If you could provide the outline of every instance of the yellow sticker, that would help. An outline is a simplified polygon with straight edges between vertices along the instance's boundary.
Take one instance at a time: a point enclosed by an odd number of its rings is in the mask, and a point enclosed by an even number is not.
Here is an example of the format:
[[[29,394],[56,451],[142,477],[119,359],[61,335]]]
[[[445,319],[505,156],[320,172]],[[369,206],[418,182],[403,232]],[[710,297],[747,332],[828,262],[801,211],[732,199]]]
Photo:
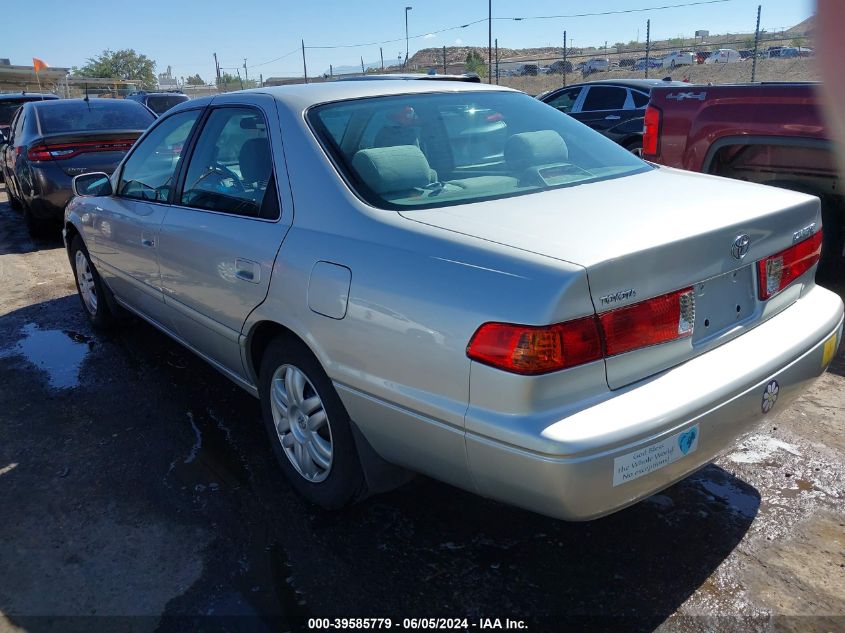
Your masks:
[[[825,367],[830,363],[836,350],[837,334],[835,333],[825,342],[823,350],[822,366]]]

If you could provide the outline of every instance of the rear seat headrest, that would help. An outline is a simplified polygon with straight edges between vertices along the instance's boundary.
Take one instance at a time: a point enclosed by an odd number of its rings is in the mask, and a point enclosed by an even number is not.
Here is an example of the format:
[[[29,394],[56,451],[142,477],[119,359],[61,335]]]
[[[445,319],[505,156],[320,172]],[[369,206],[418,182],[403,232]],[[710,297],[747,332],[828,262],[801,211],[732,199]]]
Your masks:
[[[378,194],[407,191],[416,188],[422,188],[437,180],[437,174],[431,169],[427,160],[419,147],[412,145],[399,145],[395,146],[363,149],[355,153],[352,160],[352,167],[368,187]]]
[[[566,162],[568,158],[568,148],[562,137],[553,130],[539,130],[539,131],[520,133],[512,135],[506,143],[504,151],[505,159],[511,169],[518,172],[532,166],[546,165],[561,162]]]

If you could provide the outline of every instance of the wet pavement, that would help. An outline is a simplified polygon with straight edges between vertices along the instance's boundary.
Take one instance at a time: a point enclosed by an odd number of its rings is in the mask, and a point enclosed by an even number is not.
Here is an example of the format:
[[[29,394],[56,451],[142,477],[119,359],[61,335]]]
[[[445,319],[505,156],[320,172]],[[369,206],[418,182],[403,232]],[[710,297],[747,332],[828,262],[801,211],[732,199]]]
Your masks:
[[[423,477],[338,514],[320,511],[298,498],[280,476],[261,423],[258,402],[144,322],[132,320],[110,335],[95,334],[85,321],[60,240],[30,241],[20,216],[0,198],[0,631],[299,631],[311,617],[388,617],[396,624],[409,617],[501,618],[524,621],[530,630],[721,631],[845,631],[845,358],[840,351],[830,371],[799,400],[711,466],[638,505],[599,521],[575,524],[556,521],[490,501]]]

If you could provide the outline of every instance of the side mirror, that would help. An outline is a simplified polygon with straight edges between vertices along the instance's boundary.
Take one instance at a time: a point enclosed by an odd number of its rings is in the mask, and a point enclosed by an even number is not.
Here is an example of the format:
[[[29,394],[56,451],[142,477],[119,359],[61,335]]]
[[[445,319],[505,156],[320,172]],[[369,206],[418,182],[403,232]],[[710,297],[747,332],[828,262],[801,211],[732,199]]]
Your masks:
[[[110,178],[107,173],[99,172],[94,172],[75,176],[72,180],[72,189],[74,194],[78,196],[96,197],[97,196],[110,196],[113,192]]]

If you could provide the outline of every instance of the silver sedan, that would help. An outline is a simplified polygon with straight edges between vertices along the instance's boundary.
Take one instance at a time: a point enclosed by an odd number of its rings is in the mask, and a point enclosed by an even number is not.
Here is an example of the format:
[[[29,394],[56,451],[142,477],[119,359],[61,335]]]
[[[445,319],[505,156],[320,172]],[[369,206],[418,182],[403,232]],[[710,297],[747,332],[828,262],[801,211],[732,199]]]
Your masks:
[[[822,240],[819,200],[808,195],[650,165],[558,111],[519,92],[478,84],[379,81],[333,83],[264,89],[191,100],[168,112],[138,141],[112,176],[89,174],[75,178],[75,197],[66,208],[64,234],[84,310],[95,327],[110,327],[125,310],[144,318],[261,400],[264,422],[282,469],[295,490],[324,507],[340,507],[402,482],[408,472],[424,473],[453,485],[555,517],[585,520],[613,512],[668,486],[709,462],[767,417],[774,415],[826,369],[842,338],[843,307],[839,297],[813,283]]]

